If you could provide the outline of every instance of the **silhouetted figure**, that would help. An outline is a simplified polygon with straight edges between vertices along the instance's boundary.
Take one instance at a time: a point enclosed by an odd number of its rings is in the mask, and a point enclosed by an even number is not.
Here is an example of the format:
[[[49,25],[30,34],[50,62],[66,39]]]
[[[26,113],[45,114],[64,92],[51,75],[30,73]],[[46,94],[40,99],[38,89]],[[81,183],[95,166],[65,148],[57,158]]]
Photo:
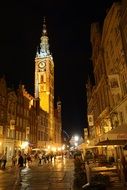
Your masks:
[[[21,175],[21,171],[23,167],[24,160],[22,154],[21,156],[21,152],[19,152],[18,163],[19,171],[18,172],[18,176],[20,183],[22,180]]]
[[[7,160],[6,152],[2,157],[2,169],[5,169]]]

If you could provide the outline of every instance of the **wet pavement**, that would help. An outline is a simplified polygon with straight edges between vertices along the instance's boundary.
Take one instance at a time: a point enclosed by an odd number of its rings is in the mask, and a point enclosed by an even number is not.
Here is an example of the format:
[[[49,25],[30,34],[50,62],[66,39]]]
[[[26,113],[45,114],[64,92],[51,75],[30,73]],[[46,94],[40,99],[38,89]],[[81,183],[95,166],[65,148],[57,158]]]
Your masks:
[[[73,159],[68,159],[64,158],[63,160],[60,156],[60,158],[57,158],[54,162],[50,163],[44,164],[40,166],[39,167],[37,163],[31,164],[27,167],[23,168],[21,172],[21,176],[19,179],[19,174],[18,169],[12,168],[7,169],[4,171],[0,170],[1,171],[0,176],[0,190],[73,190],[74,167],[74,164]]]
[[[0,170],[0,190],[79,190],[82,188],[78,187],[74,187],[73,183],[74,181],[74,163],[73,159],[70,159],[58,157],[55,161],[45,164],[38,166],[38,163],[35,162],[26,167],[23,168],[20,177],[19,176],[19,170],[18,168],[14,168],[8,167],[4,170]],[[123,187],[123,186],[119,179],[118,175],[115,170],[111,171],[107,170],[108,171],[101,171],[101,173],[105,175],[105,174],[110,176],[110,180],[111,184],[106,190],[126,190],[127,188]]]

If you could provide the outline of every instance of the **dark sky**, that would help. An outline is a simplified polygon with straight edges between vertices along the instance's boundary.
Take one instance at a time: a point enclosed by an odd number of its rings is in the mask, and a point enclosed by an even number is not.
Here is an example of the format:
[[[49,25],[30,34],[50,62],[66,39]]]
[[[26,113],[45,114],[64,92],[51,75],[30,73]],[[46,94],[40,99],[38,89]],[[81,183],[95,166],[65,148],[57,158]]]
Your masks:
[[[62,112],[63,128],[69,135],[77,133],[81,134],[83,132],[83,128],[87,126],[86,117],[86,98],[85,85],[88,74],[91,73],[90,59],[91,55],[90,40],[90,26],[92,22],[102,22],[107,10],[112,4],[114,0],[102,0],[76,1],[72,0],[64,1],[54,1],[33,0],[29,1],[23,0],[21,1],[14,1],[8,2],[4,1],[4,3],[0,8],[0,52],[1,56],[0,65],[0,75],[4,74],[10,87],[18,85],[21,80],[25,85],[26,89],[32,94],[34,90],[34,61],[37,47],[40,43],[40,39],[42,31],[43,19],[44,15],[46,18],[50,49],[54,60],[55,68],[55,101],[59,95],[62,101]]]

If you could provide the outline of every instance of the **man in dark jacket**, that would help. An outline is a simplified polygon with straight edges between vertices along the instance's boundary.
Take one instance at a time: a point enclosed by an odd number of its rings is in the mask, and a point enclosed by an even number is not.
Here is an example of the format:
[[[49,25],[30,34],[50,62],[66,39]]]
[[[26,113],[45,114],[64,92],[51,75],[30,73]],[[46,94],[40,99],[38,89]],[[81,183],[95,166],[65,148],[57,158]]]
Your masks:
[[[19,152],[18,165],[18,167],[23,167],[23,161],[24,163],[23,156],[21,154],[21,152]]]
[[[18,176],[19,181],[22,182],[21,169],[22,171],[24,160],[23,159],[23,155],[22,157],[21,152],[19,152],[18,157],[19,155],[18,160],[18,165],[19,169]]]

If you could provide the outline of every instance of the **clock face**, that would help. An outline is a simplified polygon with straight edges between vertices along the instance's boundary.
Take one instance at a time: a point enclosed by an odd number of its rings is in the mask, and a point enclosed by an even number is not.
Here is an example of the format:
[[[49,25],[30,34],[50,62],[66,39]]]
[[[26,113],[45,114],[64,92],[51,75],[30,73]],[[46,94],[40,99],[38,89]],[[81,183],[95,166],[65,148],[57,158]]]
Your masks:
[[[45,65],[45,61],[40,61],[42,62],[39,62],[38,66],[40,69],[44,69],[46,64]]]

